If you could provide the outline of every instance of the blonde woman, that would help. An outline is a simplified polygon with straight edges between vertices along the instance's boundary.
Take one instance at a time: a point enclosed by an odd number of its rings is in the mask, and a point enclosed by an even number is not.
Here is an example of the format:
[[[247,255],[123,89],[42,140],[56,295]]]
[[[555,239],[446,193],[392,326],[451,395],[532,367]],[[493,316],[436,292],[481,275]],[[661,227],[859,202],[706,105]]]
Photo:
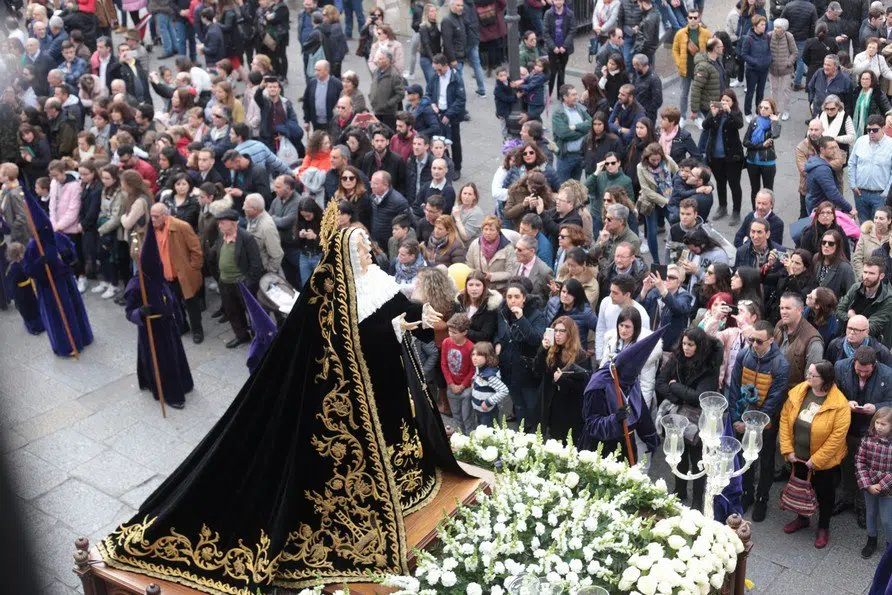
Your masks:
[[[377,72],[378,67],[376,61],[379,52],[386,52],[392,55],[392,65],[396,72],[402,73],[405,65],[404,54],[402,45],[396,38],[396,36],[391,26],[385,23],[377,25],[375,33],[377,40],[372,45],[368,61],[369,70],[373,74]]]
[[[483,210],[479,207],[479,191],[475,183],[471,182],[463,185],[460,190],[452,213],[458,233],[462,241],[467,244],[479,237],[484,216]]]
[[[456,223],[452,216],[446,215],[439,215],[435,221],[432,233],[423,246],[424,255],[428,266],[434,266],[443,265],[448,267],[456,263],[464,262],[466,253],[465,247],[456,228]]]
[[[223,105],[230,111],[232,124],[239,124],[244,122],[245,118],[245,109],[241,101],[236,98],[234,94],[232,84],[225,80],[215,84],[214,92],[217,105]]]

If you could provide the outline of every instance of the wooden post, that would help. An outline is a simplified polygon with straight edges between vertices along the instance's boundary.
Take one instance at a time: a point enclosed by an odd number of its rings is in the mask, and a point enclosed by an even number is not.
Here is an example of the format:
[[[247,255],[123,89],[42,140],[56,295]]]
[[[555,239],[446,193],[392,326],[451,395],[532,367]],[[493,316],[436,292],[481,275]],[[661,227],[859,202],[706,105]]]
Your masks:
[[[634,467],[635,464],[635,456],[631,440],[628,424],[626,419],[622,419],[622,424],[624,437],[628,454],[629,464]],[[619,382],[618,375],[615,364],[611,361],[610,366],[610,370],[614,383],[615,388],[617,395],[617,399],[619,408],[623,408],[625,406],[623,398],[623,394]]]
[[[53,277],[48,263],[44,263],[45,271],[50,287],[55,299],[66,334],[71,346],[73,355],[75,359],[79,359],[79,353],[74,340],[72,332]],[[41,257],[45,257],[45,252],[31,214],[30,207],[26,204],[25,212],[27,217],[31,232]]]
[[[162,413],[162,417],[166,418],[166,413],[165,402],[163,394],[163,389],[157,355],[151,319],[147,316],[144,320],[146,325],[153,368]],[[141,251],[140,254],[134,259],[136,263],[142,302],[143,306],[149,306],[148,302],[141,262]],[[151,226],[146,233],[153,233]]]
[[[744,549],[738,556],[737,565],[733,576],[733,580],[731,592],[734,595],[745,595],[745,587],[747,563],[748,557],[754,545],[752,539],[752,526],[750,522],[744,520],[739,514],[733,514],[727,518],[727,525],[735,531],[742,542]]]

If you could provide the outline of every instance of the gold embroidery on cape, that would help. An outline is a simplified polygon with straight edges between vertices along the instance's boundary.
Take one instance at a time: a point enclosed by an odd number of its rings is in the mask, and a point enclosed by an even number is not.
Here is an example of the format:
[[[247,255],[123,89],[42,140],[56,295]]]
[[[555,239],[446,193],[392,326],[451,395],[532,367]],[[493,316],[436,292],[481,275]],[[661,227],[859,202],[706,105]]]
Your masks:
[[[317,415],[326,431],[311,440],[319,455],[332,459],[334,472],[322,493],[306,491],[320,517],[317,530],[305,523],[289,534],[278,556],[269,559],[270,538],[262,530],[253,550],[240,539],[237,546],[222,552],[218,547],[219,534],[203,524],[196,545],[172,526],[168,534],[149,543],[144,535],[158,517],[122,526],[97,544],[106,565],[201,589],[214,595],[252,595],[252,590],[232,583],[263,584],[300,588],[319,584],[367,580],[370,564],[379,572],[408,573],[404,515],[428,503],[438,492],[441,476],[439,468],[408,507],[401,506],[395,473],[379,423],[367,367],[358,346],[358,330],[345,322],[357,319],[356,305],[344,286],[335,282],[332,264],[323,262],[316,270],[308,286],[316,295],[309,300],[320,302],[319,318],[325,350],[319,361],[323,369],[315,380],[323,382],[336,378],[333,388],[323,397],[322,411]],[[346,272],[344,281],[352,286],[348,234],[338,235],[334,256]],[[402,444],[399,460],[417,451],[420,458],[421,446],[416,433],[415,444]],[[230,583],[197,575],[190,567],[223,573]],[[334,566],[336,558],[367,567],[348,571]],[[334,335],[344,341],[343,351],[349,361],[342,361],[331,340]],[[368,442],[367,453],[353,433],[365,432]],[[348,387],[356,385],[359,398],[351,401]],[[301,567],[292,571],[280,567],[288,562]],[[322,286],[322,294],[318,291],[317,274]]]

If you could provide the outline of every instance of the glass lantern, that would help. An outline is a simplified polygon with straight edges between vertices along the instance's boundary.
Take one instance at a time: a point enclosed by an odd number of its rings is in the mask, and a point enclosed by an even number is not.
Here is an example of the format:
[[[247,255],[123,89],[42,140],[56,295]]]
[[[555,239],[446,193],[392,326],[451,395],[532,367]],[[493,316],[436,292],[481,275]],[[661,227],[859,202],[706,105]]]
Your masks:
[[[709,447],[715,447],[724,433],[723,413],[727,409],[728,403],[726,398],[721,393],[715,392],[705,392],[700,395],[699,399],[702,412],[701,413],[698,424],[700,437],[704,444]]]
[[[540,595],[541,578],[531,574],[527,574],[514,577],[507,585],[507,590],[510,595]]]
[[[676,414],[662,416],[661,423],[665,432],[665,438],[663,444],[663,449],[666,456],[667,463],[671,465],[676,465],[681,461],[681,457],[684,450],[684,432],[690,421],[685,416]]]
[[[741,419],[745,426],[745,430],[742,438],[743,456],[748,461],[755,461],[758,457],[763,445],[763,431],[770,421],[770,417],[762,411],[752,410],[744,412]]]
[[[720,485],[727,485],[731,477],[735,470],[735,457],[741,450],[741,444],[736,438],[729,436],[721,436],[717,441],[715,446],[712,451],[712,467],[710,475],[710,479],[714,480]]]

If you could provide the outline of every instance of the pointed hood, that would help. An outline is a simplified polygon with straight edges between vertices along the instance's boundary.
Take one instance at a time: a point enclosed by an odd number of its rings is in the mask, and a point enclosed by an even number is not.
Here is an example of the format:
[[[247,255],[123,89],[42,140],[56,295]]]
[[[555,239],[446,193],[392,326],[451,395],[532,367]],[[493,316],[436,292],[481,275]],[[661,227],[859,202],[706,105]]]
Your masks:
[[[150,305],[161,306],[164,295],[165,282],[161,258],[153,225],[150,219],[140,246],[140,263],[148,301]]]
[[[613,359],[619,378],[620,386],[625,389],[635,383],[654,348],[669,326],[664,326],[619,352]],[[613,388],[613,379],[608,365],[604,365],[592,376],[586,391],[596,389]]]
[[[24,193],[26,206],[30,212],[36,232],[42,244],[45,254],[55,256],[57,253],[53,228],[47,214],[39,204],[32,192],[28,188],[26,184],[19,183]],[[29,229],[29,234],[34,231]]]
[[[253,294],[243,283],[239,281],[239,285],[254,333],[254,338],[250,347],[247,362],[251,374],[255,371],[267,350],[273,342],[277,332],[277,327],[274,321],[258,302]]]

